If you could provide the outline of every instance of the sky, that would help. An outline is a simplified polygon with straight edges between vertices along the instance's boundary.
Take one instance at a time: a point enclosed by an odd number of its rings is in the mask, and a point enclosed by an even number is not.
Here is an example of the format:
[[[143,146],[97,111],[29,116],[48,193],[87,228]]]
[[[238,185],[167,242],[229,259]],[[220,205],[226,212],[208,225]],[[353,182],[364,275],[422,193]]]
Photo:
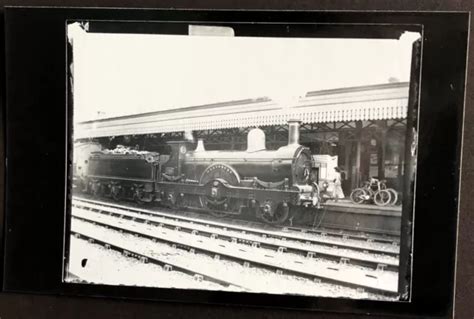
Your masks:
[[[291,38],[272,38],[250,37],[129,34],[113,34],[87,33],[76,24],[68,25],[68,36],[73,45],[73,78],[74,118],[75,122],[212,103],[266,96],[281,104],[291,104],[308,91],[387,83],[391,77],[402,81],[409,81],[412,43],[420,34],[406,33],[399,40]]]

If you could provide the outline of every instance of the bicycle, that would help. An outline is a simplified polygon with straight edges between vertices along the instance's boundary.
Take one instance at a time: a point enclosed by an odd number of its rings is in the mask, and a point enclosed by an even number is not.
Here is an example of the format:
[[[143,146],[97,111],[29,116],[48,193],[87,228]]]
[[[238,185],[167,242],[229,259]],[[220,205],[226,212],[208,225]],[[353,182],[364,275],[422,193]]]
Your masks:
[[[371,178],[368,182],[367,180],[362,187],[354,189],[350,194],[350,198],[352,202],[357,204],[361,204],[365,202],[372,202],[379,206],[386,206],[390,204],[393,205],[397,203],[398,199],[398,193],[394,189],[386,187],[385,180],[379,180],[375,178]]]

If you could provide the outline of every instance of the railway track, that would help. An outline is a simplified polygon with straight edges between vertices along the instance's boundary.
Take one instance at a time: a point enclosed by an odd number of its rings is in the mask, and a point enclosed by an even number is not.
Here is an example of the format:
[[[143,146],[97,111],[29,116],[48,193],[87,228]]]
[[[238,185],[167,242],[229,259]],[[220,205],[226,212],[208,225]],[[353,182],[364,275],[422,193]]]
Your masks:
[[[264,254],[256,255],[251,253],[250,249],[231,249],[232,243],[248,243],[254,248],[263,247],[268,248],[270,244],[263,239],[258,245],[255,241],[249,241],[243,237],[228,237],[223,233],[217,233],[213,231],[205,232],[200,225],[200,230],[188,228],[188,237],[192,235],[207,235],[208,239],[214,240],[214,245],[196,238],[200,237],[173,239],[156,230],[167,228],[176,231],[183,231],[183,227],[176,225],[176,221],[165,223],[154,222],[149,217],[137,216],[137,214],[123,211],[121,215],[118,211],[107,212],[104,207],[98,209],[97,204],[89,204],[82,202],[82,209],[81,204],[73,202],[77,210],[73,215],[74,219],[89,223],[119,232],[131,234],[154,241],[158,241],[178,248],[237,261],[241,263],[271,269],[279,273],[290,274],[309,279],[363,290],[367,292],[395,297],[397,293],[396,284],[389,287],[385,284],[380,284],[379,280],[383,272],[373,272],[360,276],[351,275],[349,279],[340,272],[338,267],[321,267],[317,269],[309,269],[299,262],[287,265],[282,265],[276,261],[279,253],[300,251],[294,245],[280,246],[276,249],[277,255],[275,256]],[[338,258],[340,263],[344,264],[353,263],[355,259],[347,259],[333,254],[333,258]],[[110,245],[90,234],[86,236],[93,241],[104,245]],[[231,239],[231,244],[217,244],[219,239]],[[307,251],[303,252],[309,258],[315,257],[314,251]],[[114,245],[119,250],[131,251],[119,245]],[[316,252],[316,256],[329,257],[320,252]],[[389,266],[382,267],[378,264],[375,268],[381,269]],[[238,286],[238,283],[226,283],[230,285]],[[88,212],[84,211],[84,206],[88,206]],[[141,256],[137,258],[147,258],[151,256]],[[203,277],[211,274],[199,274]],[[138,252],[129,252],[133,255]]]
[[[123,218],[134,219],[146,223],[157,224],[163,227],[173,228],[180,227],[182,231],[195,232],[200,232],[209,236],[220,236],[227,239],[276,249],[285,250],[301,254],[321,254],[333,260],[344,258],[355,264],[377,268],[384,267],[394,270],[398,269],[399,246],[391,244],[382,246],[369,241],[372,247],[360,242],[350,243],[341,240],[337,241],[333,240],[328,236],[320,236],[316,238],[310,234],[287,233],[286,231],[278,231],[261,229],[253,227],[226,224],[221,222],[209,221],[166,213],[131,207],[82,199],[73,201],[73,206],[94,211],[118,215]],[[357,254],[373,254],[373,258],[358,258]],[[318,245],[319,249],[311,251],[308,246]],[[336,249],[341,250],[336,253],[329,252],[328,248],[332,250]],[[296,244],[303,245],[299,249]],[[345,250],[350,255],[344,255]]]
[[[137,259],[144,263],[152,263],[160,266],[167,271],[178,271],[191,276],[200,281],[205,280],[227,287],[231,287],[233,286],[241,289],[245,291],[249,291],[249,289],[234,281],[227,279],[221,278],[210,272],[187,265],[183,265],[164,258],[159,258],[150,254],[151,253],[142,252],[129,246],[125,243],[115,243],[109,240],[101,238],[101,236],[97,234],[92,234],[90,232],[72,229],[71,231],[71,235],[77,238],[86,240],[90,243],[100,245],[107,249],[114,250],[121,253],[126,257],[129,257]]]
[[[400,246],[400,238],[397,236],[353,230],[329,228],[325,227],[321,228],[320,227],[282,226],[271,225],[256,221],[252,221],[241,219],[231,219],[224,217],[221,222],[228,224],[231,223],[235,227],[253,228],[264,229],[270,231],[293,233],[297,236],[299,235],[312,234],[329,238],[345,240],[350,240],[363,243],[366,242],[383,244],[396,246]],[[210,223],[216,222],[215,218],[203,209],[190,208],[185,212],[180,211],[178,215],[175,210],[164,207],[159,207],[161,213],[169,215],[176,218],[186,217],[193,218],[199,218],[202,222],[207,221]],[[91,203],[96,203],[100,205],[108,205],[111,207],[123,208],[131,211],[136,210],[151,213],[156,212],[153,210],[148,210],[139,205],[132,202],[121,203],[106,201],[99,201],[94,199],[83,197],[79,197],[75,196],[73,199]]]
[[[353,231],[345,230],[340,230],[333,228],[329,228],[325,227],[316,229],[307,227],[294,227],[291,226],[287,227],[283,227],[284,230],[325,236],[337,238],[350,239],[365,242],[363,241],[369,242],[393,245],[397,247],[400,243],[399,237],[395,236],[387,235],[382,235],[378,233],[367,233],[354,230]]]

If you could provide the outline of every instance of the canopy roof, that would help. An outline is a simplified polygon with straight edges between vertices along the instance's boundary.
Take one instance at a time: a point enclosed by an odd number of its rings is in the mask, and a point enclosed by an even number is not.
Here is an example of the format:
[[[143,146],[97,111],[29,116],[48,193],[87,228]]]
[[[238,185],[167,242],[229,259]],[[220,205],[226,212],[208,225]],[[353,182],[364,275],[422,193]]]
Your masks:
[[[407,82],[393,83],[309,92],[291,106],[286,107],[266,97],[187,107],[171,110],[146,113],[76,123],[74,130],[74,139],[90,138],[111,136],[177,132],[189,130],[201,130],[259,126],[282,125],[291,119],[298,119],[305,123],[314,123],[405,118],[407,114],[409,87]]]

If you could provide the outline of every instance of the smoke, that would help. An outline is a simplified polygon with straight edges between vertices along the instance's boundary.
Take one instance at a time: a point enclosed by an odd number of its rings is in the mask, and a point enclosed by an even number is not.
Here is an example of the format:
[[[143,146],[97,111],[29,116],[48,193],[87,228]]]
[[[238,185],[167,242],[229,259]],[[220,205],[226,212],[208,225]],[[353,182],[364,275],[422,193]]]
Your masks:
[[[185,140],[190,142],[194,142],[195,140],[193,133],[193,131],[189,130],[188,131],[184,131],[184,136]]]

